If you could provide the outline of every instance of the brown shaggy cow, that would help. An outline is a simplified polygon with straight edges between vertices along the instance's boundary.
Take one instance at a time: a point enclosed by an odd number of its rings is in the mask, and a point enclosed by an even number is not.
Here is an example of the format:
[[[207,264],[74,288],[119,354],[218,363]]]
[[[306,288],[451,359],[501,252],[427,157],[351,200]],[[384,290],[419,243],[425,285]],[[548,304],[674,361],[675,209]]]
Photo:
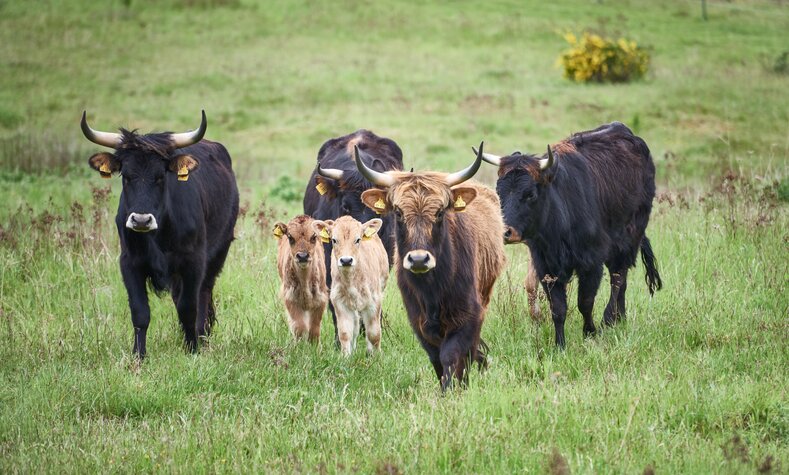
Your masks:
[[[369,189],[362,194],[362,201],[370,208],[382,214],[391,212],[395,214],[396,262],[398,283],[412,328],[427,353],[444,391],[452,385],[453,375],[463,386],[467,381],[466,367],[471,358],[482,366],[486,364],[485,354],[481,349],[480,332],[494,284],[505,262],[502,235],[504,228],[498,197],[494,191],[480,184],[471,182],[458,186],[473,176],[479,168],[482,158],[479,153],[473,165],[453,175],[437,172],[412,173],[391,171],[383,173],[368,169],[356,153],[357,168],[370,182],[387,189]]]
[[[360,322],[364,322],[368,354],[380,349],[381,327],[381,306],[389,271],[388,254],[378,234],[383,222],[377,218],[371,219],[363,224],[350,216],[343,216],[335,221],[313,221],[313,228],[325,241],[332,243],[331,266],[331,282],[330,298],[335,310],[339,341],[342,352],[349,356],[355,347],[356,337],[359,333]]]
[[[280,296],[283,300],[288,314],[288,325],[295,338],[300,339],[308,333],[309,341],[315,343],[319,342],[321,320],[329,298],[325,274],[323,245],[314,231],[311,217],[304,215],[299,215],[286,224],[279,222],[275,224],[273,233],[279,239],[278,252],[278,272],[281,279]]]

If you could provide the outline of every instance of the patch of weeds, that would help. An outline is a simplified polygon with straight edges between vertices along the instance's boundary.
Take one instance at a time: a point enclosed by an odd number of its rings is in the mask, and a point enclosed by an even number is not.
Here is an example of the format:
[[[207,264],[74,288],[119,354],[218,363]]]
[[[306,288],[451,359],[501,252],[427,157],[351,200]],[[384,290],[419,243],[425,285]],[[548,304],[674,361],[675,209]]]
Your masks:
[[[302,183],[287,175],[281,175],[272,187],[270,194],[273,197],[288,202],[296,202],[302,199]]]

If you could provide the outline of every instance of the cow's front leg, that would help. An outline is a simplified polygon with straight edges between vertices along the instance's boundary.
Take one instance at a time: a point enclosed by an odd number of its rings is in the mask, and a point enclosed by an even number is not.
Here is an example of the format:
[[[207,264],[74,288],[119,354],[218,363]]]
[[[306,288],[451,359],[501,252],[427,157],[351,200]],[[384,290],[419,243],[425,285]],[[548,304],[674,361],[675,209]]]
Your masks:
[[[341,301],[333,301],[336,314],[336,324],[341,352],[348,357],[352,352],[356,336],[358,332],[358,317],[353,309],[349,308]]]
[[[440,358],[443,368],[443,372],[441,376],[441,385],[442,391],[450,389],[453,383],[453,377],[457,379],[461,386],[465,388],[467,381],[467,377],[466,370],[468,359],[471,355],[472,347],[474,342],[475,322],[469,322],[463,326],[447,334],[440,348]]]
[[[181,290],[177,305],[177,310],[184,334],[184,342],[187,350],[193,353],[197,352],[197,317],[199,306],[199,292],[202,281],[202,269],[196,268],[191,268],[181,272]]]
[[[363,325],[366,330],[365,334],[367,342],[367,351],[370,354],[380,351],[381,327],[381,304],[376,304],[367,308],[363,314],[362,321]]]
[[[563,349],[565,345],[564,325],[566,317],[567,308],[566,297],[566,283],[557,281],[551,285],[543,281],[544,289],[550,300],[550,306],[555,329],[555,345]]]
[[[150,310],[147,293],[146,284],[146,277],[142,270],[134,267],[131,263],[131,258],[126,255],[121,255],[121,273],[127,292],[133,327],[134,331],[133,354],[141,359],[145,358],[146,350],[146,335],[150,320]]]

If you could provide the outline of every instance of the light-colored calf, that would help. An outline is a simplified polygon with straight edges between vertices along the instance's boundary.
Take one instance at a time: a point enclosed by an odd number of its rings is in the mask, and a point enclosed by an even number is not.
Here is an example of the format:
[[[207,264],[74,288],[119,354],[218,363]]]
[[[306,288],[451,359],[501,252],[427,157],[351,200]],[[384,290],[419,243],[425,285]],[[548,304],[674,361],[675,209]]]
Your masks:
[[[297,340],[308,334],[309,342],[315,343],[319,342],[321,320],[328,302],[329,294],[326,285],[326,274],[323,244],[316,234],[312,225],[313,221],[309,216],[299,215],[286,224],[280,222],[276,223],[273,232],[279,240],[278,251],[278,272],[281,279],[280,296],[283,300],[288,314],[288,322],[291,332]]]
[[[389,272],[387,253],[377,233],[382,225],[381,219],[372,219],[363,224],[349,216],[344,216],[334,221],[313,221],[313,227],[325,242],[333,242],[331,270],[332,282],[330,297],[336,313],[338,336],[342,352],[346,355],[350,355],[354,348],[361,320],[365,326],[368,353],[380,350],[381,327],[381,308],[383,295]]]

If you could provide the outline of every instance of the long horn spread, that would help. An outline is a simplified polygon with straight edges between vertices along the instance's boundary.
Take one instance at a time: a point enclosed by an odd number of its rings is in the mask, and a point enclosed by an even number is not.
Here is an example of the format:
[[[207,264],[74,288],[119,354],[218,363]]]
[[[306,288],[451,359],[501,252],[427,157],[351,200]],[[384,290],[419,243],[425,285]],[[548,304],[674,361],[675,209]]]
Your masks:
[[[554,165],[554,159],[550,145],[548,145],[547,148],[547,152],[548,158],[539,160],[540,167],[541,171],[549,168]]]
[[[477,154],[476,160],[468,167],[460,171],[447,175],[446,182],[449,186],[455,186],[473,177],[479,169],[481,165],[483,157],[483,150],[484,142],[481,142]]]
[[[319,167],[318,172],[321,176],[332,179],[336,180],[340,180],[343,175],[343,170],[335,169],[331,168],[325,169]]]
[[[487,153],[483,153],[482,155],[482,159],[486,162],[493,165],[498,166],[500,166],[500,162],[502,157],[493,154]],[[479,153],[478,152],[476,148],[472,146],[472,149],[475,154],[475,155]]]
[[[207,121],[205,111],[202,109],[202,120],[200,125],[197,129],[187,132],[175,134],[171,134],[171,140],[176,148],[182,148],[199,142],[203,137],[206,131],[207,125]]]
[[[86,138],[92,142],[105,147],[116,148],[119,144],[121,140],[121,135],[118,133],[113,133],[98,131],[91,128],[88,124],[86,118],[86,111],[83,111],[81,122],[81,128]]]
[[[357,168],[364,177],[373,184],[382,187],[388,187],[394,184],[395,182],[394,178],[387,174],[373,170],[367,167],[360,158],[358,146],[354,146],[354,156]]]

